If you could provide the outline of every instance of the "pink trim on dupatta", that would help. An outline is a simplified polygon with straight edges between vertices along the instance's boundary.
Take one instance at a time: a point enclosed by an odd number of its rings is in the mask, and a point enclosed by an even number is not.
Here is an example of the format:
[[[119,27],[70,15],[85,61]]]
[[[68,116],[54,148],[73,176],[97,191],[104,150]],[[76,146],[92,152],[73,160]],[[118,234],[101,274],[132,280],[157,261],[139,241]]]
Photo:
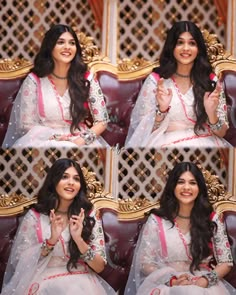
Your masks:
[[[31,74],[35,80],[37,85],[38,99],[38,105],[39,113],[41,117],[45,117],[44,105],[43,102],[42,95],[41,86],[40,79],[36,74],[32,73]]]
[[[37,221],[36,230],[39,243],[42,243],[43,242],[42,231],[40,220],[40,213],[38,212],[34,209],[32,209],[32,211],[37,219]]]
[[[161,242],[162,253],[163,257],[166,257],[167,255],[167,247],[165,237],[164,228],[163,230],[163,225],[162,221],[160,217],[155,215],[155,218],[158,223],[159,229],[160,242]]]

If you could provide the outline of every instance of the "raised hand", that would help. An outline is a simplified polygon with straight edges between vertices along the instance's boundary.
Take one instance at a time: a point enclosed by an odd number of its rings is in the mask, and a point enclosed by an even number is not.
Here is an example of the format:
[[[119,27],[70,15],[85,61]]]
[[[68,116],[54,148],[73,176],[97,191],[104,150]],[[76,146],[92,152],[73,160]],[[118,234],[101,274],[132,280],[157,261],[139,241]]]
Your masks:
[[[50,241],[55,244],[58,240],[63,230],[64,226],[63,218],[59,215],[56,215],[54,209],[52,209],[49,216],[51,225],[51,234]]]
[[[207,114],[209,118],[214,116],[215,115],[216,115],[217,108],[219,104],[219,100],[220,94],[222,90],[222,86],[220,81],[217,81],[217,83],[214,91],[210,93],[211,92],[206,92],[204,96],[204,106]],[[210,123],[214,123],[216,122],[212,122]]]
[[[85,209],[81,208],[81,211],[79,215],[72,215],[69,221],[69,223],[70,233],[74,241],[81,239],[81,236],[83,228],[83,223],[85,215],[84,214],[84,210]]]
[[[160,78],[158,82],[158,85],[156,95],[157,105],[159,105],[159,110],[163,112],[168,109],[169,106],[172,99],[172,91],[170,88],[166,88],[164,85],[164,79],[162,78]]]

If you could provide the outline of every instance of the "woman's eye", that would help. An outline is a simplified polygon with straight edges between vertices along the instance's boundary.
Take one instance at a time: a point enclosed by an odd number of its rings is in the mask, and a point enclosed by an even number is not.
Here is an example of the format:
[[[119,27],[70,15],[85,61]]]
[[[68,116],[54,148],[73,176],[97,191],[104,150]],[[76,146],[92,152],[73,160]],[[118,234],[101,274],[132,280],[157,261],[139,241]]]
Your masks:
[[[177,45],[182,45],[183,43],[183,41],[181,40],[177,40],[176,46]]]
[[[79,177],[75,177],[74,179],[76,182],[80,182],[80,178]]]
[[[64,44],[64,41],[62,40],[58,40],[57,43],[58,44],[60,45]]]
[[[178,179],[177,184],[183,184],[185,182],[183,180],[179,180]]]
[[[197,46],[195,41],[191,41],[189,44],[192,46]]]
[[[67,179],[69,177],[65,174],[63,174],[62,179]]]
[[[70,41],[70,45],[75,46],[75,44],[76,46],[75,41]]]

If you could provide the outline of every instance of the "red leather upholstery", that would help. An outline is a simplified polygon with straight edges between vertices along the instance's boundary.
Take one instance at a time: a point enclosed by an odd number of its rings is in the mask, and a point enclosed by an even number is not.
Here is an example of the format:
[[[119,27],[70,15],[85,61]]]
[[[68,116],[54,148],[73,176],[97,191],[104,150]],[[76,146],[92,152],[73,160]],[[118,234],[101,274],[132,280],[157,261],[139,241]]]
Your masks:
[[[117,218],[116,212],[108,209],[100,209],[103,225],[105,236],[105,240],[107,252],[107,257],[108,263],[104,270],[100,275],[117,291],[119,290],[119,294],[123,294],[128,277],[131,264],[132,263],[133,253],[141,228],[146,219],[141,219],[133,221],[119,221]]]
[[[97,72],[97,77],[104,95],[110,119],[107,129],[102,135],[107,142],[112,146],[114,146],[118,143],[120,147],[124,145],[129,126],[130,120],[131,112],[134,106],[139,92],[144,80],[140,79],[129,81],[120,81],[111,73],[103,71]]]
[[[116,290],[119,290],[119,294],[122,295],[126,284],[132,260],[133,254],[140,231],[145,221],[145,218],[132,221],[119,221],[117,218],[116,212],[108,208],[104,208],[100,210],[104,229],[108,263],[104,270],[100,275]],[[14,216],[10,217],[1,217],[0,220],[0,290],[1,288],[2,280],[12,244],[19,222],[19,218]],[[233,285],[236,289],[236,212],[228,211],[224,213],[228,233],[234,259],[234,266],[230,273],[226,277],[227,281]]]
[[[15,78],[17,79],[1,80],[0,78],[0,146],[1,146],[4,139],[8,124],[10,116],[12,105],[22,83],[23,79],[24,78]]]
[[[224,82],[223,85],[226,97],[226,99],[228,110],[229,128],[225,137],[225,139],[231,143],[235,148],[236,146],[236,72],[232,71],[224,71],[222,77]]]

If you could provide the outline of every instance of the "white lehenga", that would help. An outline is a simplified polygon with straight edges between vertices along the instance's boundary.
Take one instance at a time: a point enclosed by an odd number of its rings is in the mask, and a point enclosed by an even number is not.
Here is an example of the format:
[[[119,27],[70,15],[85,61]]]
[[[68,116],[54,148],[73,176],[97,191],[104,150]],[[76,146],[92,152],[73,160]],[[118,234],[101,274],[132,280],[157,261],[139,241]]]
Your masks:
[[[205,130],[199,132],[199,136],[194,133],[194,126],[196,118],[193,110],[194,98],[192,86],[185,94],[181,94],[174,80],[170,78],[164,80],[164,87],[172,89],[173,95],[170,106],[170,109],[165,118],[157,129],[153,131],[154,124],[156,115],[155,111],[156,107],[156,90],[158,86],[159,75],[152,73],[147,77],[141,90],[134,108],[132,112],[129,129],[125,145],[127,147],[158,147],[162,148],[169,147],[226,147],[231,146],[227,141],[214,135],[207,124],[205,124]],[[224,121],[228,123],[226,111],[226,105],[224,93],[222,91],[220,98],[220,102],[218,108],[218,116]]]
[[[202,262],[200,270],[194,273],[194,275],[190,273],[189,268],[191,262],[191,258],[189,254],[190,237],[190,233],[183,235],[175,224],[174,228],[170,222],[155,215],[151,214],[148,219],[140,236],[135,252],[128,282],[126,286],[125,295],[157,295],[155,294],[164,295],[224,295],[235,294],[236,290],[224,280],[220,280],[216,285],[209,288],[202,288],[195,285],[183,286],[178,286],[168,287],[165,283],[169,281],[170,277],[174,275],[178,276],[183,273],[188,273],[193,280],[205,273],[209,271],[208,263],[212,257],[212,255]],[[233,260],[223,221],[216,215],[213,218],[217,225],[217,230],[212,241],[213,245],[213,250],[217,263],[224,263],[233,264]]]
[[[19,228],[11,253],[4,278],[2,295],[50,295],[54,294],[59,295],[85,294],[92,295],[109,295],[115,294],[115,291],[100,277],[93,271],[81,260],[78,261],[77,268],[74,268],[70,274],[67,270],[66,266],[68,259],[68,243],[70,235],[68,226],[63,232],[53,251],[46,257],[40,257],[42,243],[45,238],[49,238],[50,232],[50,224],[48,216],[40,214],[31,209],[24,218]],[[89,244],[95,252],[100,254],[106,262],[104,238],[101,222],[96,216],[94,211],[90,214],[95,218],[96,223],[92,233],[92,238]]]
[[[51,78],[49,77],[39,78],[31,72],[24,81],[14,103],[7,132],[3,143],[3,147],[74,147],[78,147],[77,145],[69,141],[59,141],[50,139],[54,134],[67,135],[71,135],[70,128],[71,122],[71,118],[69,110],[70,102],[70,97],[68,89],[65,92],[63,96],[59,95]],[[98,82],[90,73],[88,76],[88,80],[90,80],[90,91],[88,103],[88,106],[92,115],[94,124],[98,122],[103,122],[107,123],[109,120],[104,98]],[[89,146],[97,147],[108,146],[104,139],[100,136]],[[81,131],[85,130],[89,127],[82,123],[79,126]]]

